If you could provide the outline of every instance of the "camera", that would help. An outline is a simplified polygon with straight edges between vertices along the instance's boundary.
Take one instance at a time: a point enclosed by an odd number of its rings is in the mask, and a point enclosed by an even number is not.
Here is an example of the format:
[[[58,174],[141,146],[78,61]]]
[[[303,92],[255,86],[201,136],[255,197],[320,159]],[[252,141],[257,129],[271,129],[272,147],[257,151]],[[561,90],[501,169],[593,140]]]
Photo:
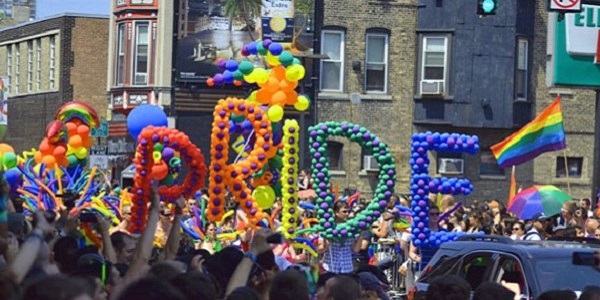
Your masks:
[[[81,212],[79,216],[79,221],[83,223],[97,223],[97,221],[96,214],[90,211],[85,210]]]

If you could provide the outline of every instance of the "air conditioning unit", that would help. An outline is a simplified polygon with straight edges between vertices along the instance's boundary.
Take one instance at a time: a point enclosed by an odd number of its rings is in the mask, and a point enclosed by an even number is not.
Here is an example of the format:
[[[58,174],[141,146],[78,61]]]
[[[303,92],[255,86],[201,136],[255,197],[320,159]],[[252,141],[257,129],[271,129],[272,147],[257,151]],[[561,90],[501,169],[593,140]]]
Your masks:
[[[379,170],[379,166],[377,161],[375,157],[370,155],[367,155],[363,156],[363,169],[366,171],[375,171]]]
[[[426,96],[440,96],[444,94],[444,81],[442,80],[422,80],[420,85],[421,91],[421,95]]]
[[[439,160],[438,173],[441,174],[463,174],[464,168],[464,160],[460,158],[442,158]]]
[[[147,84],[147,74],[145,73],[136,73],[135,76],[134,80],[134,84]]]

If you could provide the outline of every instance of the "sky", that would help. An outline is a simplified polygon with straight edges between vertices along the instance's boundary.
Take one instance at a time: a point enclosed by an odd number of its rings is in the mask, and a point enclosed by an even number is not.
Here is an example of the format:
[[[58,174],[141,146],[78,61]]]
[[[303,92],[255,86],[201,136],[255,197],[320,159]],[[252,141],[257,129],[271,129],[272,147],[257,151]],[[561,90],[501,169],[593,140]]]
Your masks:
[[[44,18],[48,16],[69,12],[72,13],[79,13],[96,14],[109,15],[111,1],[115,0],[37,0],[37,18]]]

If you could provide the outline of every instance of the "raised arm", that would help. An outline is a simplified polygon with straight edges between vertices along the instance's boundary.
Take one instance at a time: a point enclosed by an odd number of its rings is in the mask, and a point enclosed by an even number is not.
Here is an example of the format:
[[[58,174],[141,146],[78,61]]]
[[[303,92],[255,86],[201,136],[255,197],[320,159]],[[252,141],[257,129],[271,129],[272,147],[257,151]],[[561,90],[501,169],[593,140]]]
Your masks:
[[[180,223],[182,216],[183,211],[183,207],[185,207],[185,200],[181,195],[175,203],[175,214],[169,235],[166,243],[165,250],[165,260],[170,260],[175,258],[179,249],[181,238],[181,228]]]

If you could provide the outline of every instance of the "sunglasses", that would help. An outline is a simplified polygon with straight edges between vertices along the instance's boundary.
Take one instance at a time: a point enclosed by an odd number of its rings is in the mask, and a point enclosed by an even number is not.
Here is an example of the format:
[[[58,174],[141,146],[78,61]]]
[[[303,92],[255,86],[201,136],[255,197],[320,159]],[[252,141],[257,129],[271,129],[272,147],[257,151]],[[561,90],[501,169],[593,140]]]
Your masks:
[[[512,230],[517,231],[523,230],[521,228],[517,227],[513,228],[512,229]]]

